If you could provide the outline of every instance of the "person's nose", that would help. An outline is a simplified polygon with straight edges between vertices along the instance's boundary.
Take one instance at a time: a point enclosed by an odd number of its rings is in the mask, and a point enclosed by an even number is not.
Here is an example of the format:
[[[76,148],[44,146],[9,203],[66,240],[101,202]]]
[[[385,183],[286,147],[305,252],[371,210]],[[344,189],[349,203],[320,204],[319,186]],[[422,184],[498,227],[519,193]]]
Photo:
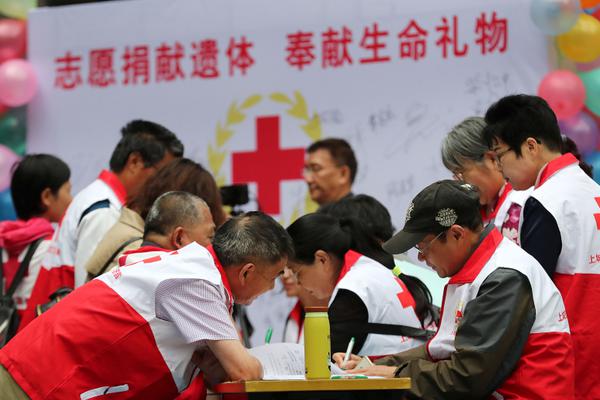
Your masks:
[[[426,259],[425,255],[420,252],[418,252],[418,260],[425,263]]]

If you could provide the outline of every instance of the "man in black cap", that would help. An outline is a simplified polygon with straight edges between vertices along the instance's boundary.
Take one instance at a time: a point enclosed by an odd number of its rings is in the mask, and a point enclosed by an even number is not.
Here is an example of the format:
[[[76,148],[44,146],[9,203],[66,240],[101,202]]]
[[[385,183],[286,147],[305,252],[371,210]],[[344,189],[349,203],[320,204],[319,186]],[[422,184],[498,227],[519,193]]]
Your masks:
[[[413,247],[419,252],[419,259],[431,267],[442,277],[451,277],[445,289],[440,324],[437,334],[423,346],[378,360],[377,365],[366,369],[349,371],[358,373],[411,378],[411,393],[421,398],[435,399],[494,398],[573,398],[574,380],[574,363],[570,333],[564,305],[558,290],[538,262],[514,243],[503,237],[493,225],[483,226],[479,208],[479,197],[475,188],[468,184],[448,180],[433,183],[418,194],[408,208],[404,228],[383,245],[389,253],[402,253]],[[360,358],[354,355],[345,368],[354,367]],[[343,361],[343,354],[337,353],[334,358],[340,365]]]

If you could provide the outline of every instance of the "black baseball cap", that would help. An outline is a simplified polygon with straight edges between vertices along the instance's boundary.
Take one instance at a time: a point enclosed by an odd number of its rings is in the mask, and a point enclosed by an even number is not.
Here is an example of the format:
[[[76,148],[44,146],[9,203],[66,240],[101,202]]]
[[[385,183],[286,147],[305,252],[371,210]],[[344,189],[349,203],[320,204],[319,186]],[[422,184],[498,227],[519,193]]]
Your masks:
[[[476,188],[469,184],[453,180],[443,180],[434,183],[425,188],[413,199],[406,212],[406,219],[404,228],[383,244],[384,250],[391,254],[404,253],[424,239],[429,234],[438,234],[448,229],[454,224],[463,225],[471,225],[474,219],[481,219],[479,199],[479,194]]]

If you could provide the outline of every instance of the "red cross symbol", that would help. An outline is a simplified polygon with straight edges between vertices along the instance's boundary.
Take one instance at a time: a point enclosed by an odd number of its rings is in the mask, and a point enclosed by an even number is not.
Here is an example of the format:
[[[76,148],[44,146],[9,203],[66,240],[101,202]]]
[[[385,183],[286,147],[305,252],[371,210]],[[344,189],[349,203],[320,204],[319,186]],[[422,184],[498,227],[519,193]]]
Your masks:
[[[596,222],[597,228],[599,231],[600,229],[600,213],[595,213],[594,216]],[[595,199],[599,207],[600,207],[600,197],[596,197]]]
[[[279,137],[279,116],[274,116],[256,117],[256,130],[257,134],[256,151],[250,152],[238,152],[232,154],[232,177],[233,183],[241,183],[256,182],[258,187],[258,202],[262,211],[269,214],[278,215],[280,211],[280,183],[285,180],[302,179],[302,170],[304,163],[304,148],[281,149]]]
[[[403,308],[406,308],[411,307],[415,310],[416,305],[415,301],[402,280],[396,277],[395,279],[397,283],[401,286],[402,290],[402,292],[397,293],[397,296]]]

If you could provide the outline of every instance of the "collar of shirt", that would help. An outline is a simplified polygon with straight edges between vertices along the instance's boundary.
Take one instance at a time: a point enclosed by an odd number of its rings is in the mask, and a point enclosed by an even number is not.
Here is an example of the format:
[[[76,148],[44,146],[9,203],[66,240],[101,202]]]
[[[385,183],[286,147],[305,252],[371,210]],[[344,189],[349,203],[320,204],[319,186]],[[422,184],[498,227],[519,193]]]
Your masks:
[[[496,216],[503,203],[504,203],[508,195],[512,190],[512,185],[507,181],[500,190],[498,195],[499,197],[490,213],[488,214],[486,206],[481,208],[481,213],[483,221],[492,221]]]
[[[337,279],[336,284],[337,285],[344,277],[356,263],[358,260],[362,255],[352,250],[350,250],[345,254],[344,259],[344,264]]]
[[[503,237],[500,232],[496,229],[494,225],[490,223],[481,233],[480,240],[475,250],[468,259],[458,273],[451,277],[448,284],[456,284],[471,283],[476,278],[495,251],[503,239]]]
[[[207,247],[208,252],[209,251],[213,258],[215,265],[219,272],[225,288],[228,295],[228,307],[230,312],[232,311],[234,300],[230,284],[223,268],[216,254],[212,245],[211,245]]]
[[[102,181],[112,190],[120,201],[121,205],[125,204],[127,197],[127,192],[125,188],[121,182],[118,178],[113,172],[106,170],[102,170],[98,177]]]
[[[566,167],[579,162],[575,156],[571,153],[566,153],[555,159],[546,164],[542,169],[539,174],[535,184],[536,189],[542,185],[555,174]]]

